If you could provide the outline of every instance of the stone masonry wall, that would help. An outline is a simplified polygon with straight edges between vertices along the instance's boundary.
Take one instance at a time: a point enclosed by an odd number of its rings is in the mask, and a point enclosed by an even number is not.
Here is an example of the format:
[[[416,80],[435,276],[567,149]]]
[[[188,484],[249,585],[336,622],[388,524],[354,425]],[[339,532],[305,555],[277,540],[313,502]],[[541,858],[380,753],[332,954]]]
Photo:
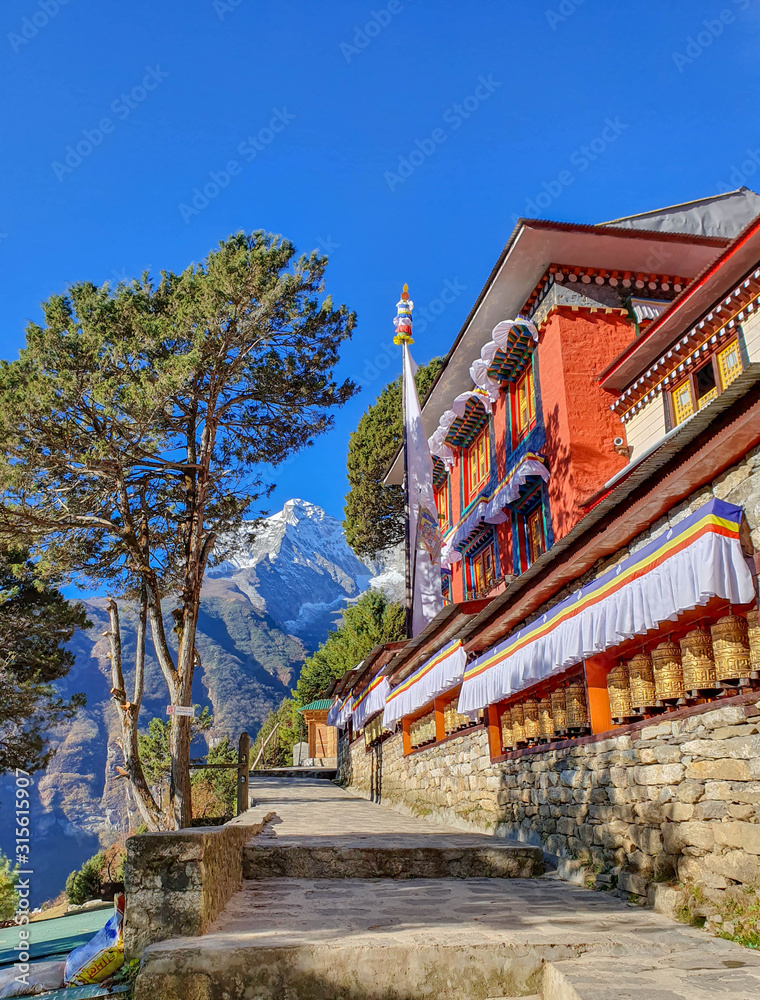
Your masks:
[[[650,882],[677,877],[710,890],[725,890],[733,884],[754,888],[760,887],[760,698],[756,693],[721,707],[703,706],[705,712],[646,724],[631,733],[542,752],[533,752],[491,764],[485,727],[404,757],[400,733],[368,752],[360,739],[342,750],[341,776],[351,790],[420,816],[538,844],[557,858],[585,859],[599,871],[619,871],[619,887],[645,897]]]
[[[275,814],[260,815],[261,811],[250,810],[223,826],[136,835],[128,838],[125,871],[126,904],[124,942],[126,959],[137,958],[147,945],[173,937],[201,935],[216,917],[242,882],[243,847]]]
[[[602,871],[618,873],[619,887],[643,897],[652,881],[678,877],[719,898],[737,886],[757,890],[760,885],[760,696],[756,694],[684,711],[638,725],[605,739],[594,738],[558,749],[528,753],[491,764],[486,729],[480,726],[443,743],[403,757],[400,732],[368,752],[360,740],[340,746],[340,778],[355,792],[417,814],[541,845],[555,857],[583,859]],[[601,562],[535,613],[536,617],[716,496],[743,507],[755,551],[760,550],[760,448],[755,448],[739,463],[675,508],[612,558]]]

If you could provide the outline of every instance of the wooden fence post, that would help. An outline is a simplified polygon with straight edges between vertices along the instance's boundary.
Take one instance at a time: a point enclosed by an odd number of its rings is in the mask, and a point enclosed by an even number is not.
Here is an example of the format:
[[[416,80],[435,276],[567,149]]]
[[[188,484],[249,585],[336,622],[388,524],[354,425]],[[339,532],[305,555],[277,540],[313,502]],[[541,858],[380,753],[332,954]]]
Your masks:
[[[237,780],[237,815],[243,814],[249,807],[249,773],[250,763],[249,759],[250,747],[250,740],[247,732],[243,732],[240,737],[238,751]]]

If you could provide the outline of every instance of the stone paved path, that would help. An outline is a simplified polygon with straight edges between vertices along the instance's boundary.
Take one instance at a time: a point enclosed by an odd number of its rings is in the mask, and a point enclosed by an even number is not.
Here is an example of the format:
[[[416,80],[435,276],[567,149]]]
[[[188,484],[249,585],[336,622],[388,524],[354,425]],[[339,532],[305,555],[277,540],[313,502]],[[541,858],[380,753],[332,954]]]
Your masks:
[[[445,826],[423,819],[412,818],[353,795],[329,781],[314,779],[263,778],[256,776],[251,779],[250,790],[251,805],[278,813],[279,821],[270,828],[268,836],[277,838],[279,844],[293,846],[364,846],[371,841],[398,847],[415,847],[433,843],[457,847],[493,846],[494,838]],[[498,842],[523,847],[512,840]]]
[[[519,997],[550,1000],[756,1000],[760,995],[760,955],[604,894],[564,883],[556,878],[378,878],[371,875],[360,878],[263,878],[248,880],[207,935],[154,944],[145,955],[135,1000],[366,1000],[481,1000]],[[287,851],[350,856],[391,844],[404,853],[410,844],[443,845],[440,850],[462,853],[492,849],[494,840],[408,818],[349,795],[339,789],[256,781],[252,793],[258,806],[277,813],[280,822],[249,843],[247,851],[267,853],[274,842]]]

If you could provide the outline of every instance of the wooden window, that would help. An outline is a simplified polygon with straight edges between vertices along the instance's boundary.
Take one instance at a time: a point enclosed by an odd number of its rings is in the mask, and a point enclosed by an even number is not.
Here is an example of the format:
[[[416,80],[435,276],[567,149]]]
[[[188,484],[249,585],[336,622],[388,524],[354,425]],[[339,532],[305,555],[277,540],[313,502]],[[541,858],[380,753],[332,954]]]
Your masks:
[[[452,579],[450,573],[442,573],[441,586],[443,602],[446,606],[452,603]]]
[[[489,429],[487,424],[479,433],[466,452],[467,503],[479,493],[488,481],[490,472],[489,451]]]
[[[535,424],[535,397],[532,365],[529,363],[524,373],[516,380],[514,394],[514,416],[515,440],[521,440]]]
[[[672,398],[674,414],[674,422],[676,425],[681,423],[694,412],[691,390],[691,381],[689,377],[674,389],[672,393]]]
[[[450,513],[450,502],[449,483],[447,478],[444,482],[434,487],[435,498],[439,524],[441,531],[445,531],[451,524]]]
[[[527,549],[529,564],[535,562],[546,550],[545,533],[543,515],[543,510],[540,505],[526,516]]]
[[[495,563],[495,547],[492,541],[470,558],[470,588],[472,595],[480,594],[490,589],[496,578]]]
[[[517,508],[516,530],[517,534],[517,549],[519,556],[520,571],[523,572],[539,558],[548,548],[542,489],[539,485],[531,491],[526,493]]]
[[[741,372],[743,367],[739,350],[738,340],[735,340],[719,352],[717,356],[721,386],[724,390]]]
[[[677,426],[698,410],[704,407],[718,396],[741,372],[743,367],[738,343],[736,339],[715,354],[681,381],[670,393],[672,411],[673,425]]]

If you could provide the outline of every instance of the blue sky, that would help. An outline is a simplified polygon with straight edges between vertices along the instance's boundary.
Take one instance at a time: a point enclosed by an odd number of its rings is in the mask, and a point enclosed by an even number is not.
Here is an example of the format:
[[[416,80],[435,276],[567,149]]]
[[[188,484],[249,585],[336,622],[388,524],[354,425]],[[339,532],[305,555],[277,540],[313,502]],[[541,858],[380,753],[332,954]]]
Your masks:
[[[112,281],[163,268],[178,270],[201,258],[230,232],[263,228],[286,235],[304,252],[316,247],[329,252],[328,290],[358,313],[359,324],[339,370],[362,383],[362,393],[336,415],[335,429],[275,473],[274,511],[291,496],[304,496],[341,518],[348,435],[385,383],[401,370],[391,324],[401,284],[408,280],[416,307],[416,359],[446,352],[520,214],[593,223],[747,184],[760,189],[760,122],[757,108],[759,0],[691,0],[689,4],[607,3],[602,0],[377,0],[376,4],[341,0],[13,0],[2,7],[0,38],[3,132],[0,210],[1,356],[15,358],[27,320],[40,318],[39,302],[77,280]]]

